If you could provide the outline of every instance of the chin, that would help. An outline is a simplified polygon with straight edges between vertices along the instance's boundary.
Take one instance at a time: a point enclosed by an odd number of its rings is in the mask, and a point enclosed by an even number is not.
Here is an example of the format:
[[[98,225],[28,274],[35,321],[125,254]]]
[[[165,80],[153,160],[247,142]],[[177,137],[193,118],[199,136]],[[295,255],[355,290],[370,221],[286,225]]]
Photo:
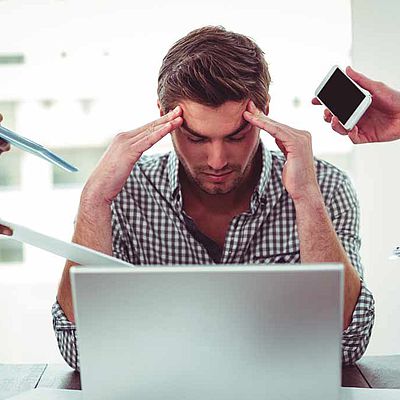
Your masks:
[[[237,185],[233,183],[229,184],[223,183],[225,184],[208,184],[210,183],[205,184],[197,181],[197,184],[202,191],[208,194],[213,195],[221,195],[228,194],[235,190],[237,187]]]

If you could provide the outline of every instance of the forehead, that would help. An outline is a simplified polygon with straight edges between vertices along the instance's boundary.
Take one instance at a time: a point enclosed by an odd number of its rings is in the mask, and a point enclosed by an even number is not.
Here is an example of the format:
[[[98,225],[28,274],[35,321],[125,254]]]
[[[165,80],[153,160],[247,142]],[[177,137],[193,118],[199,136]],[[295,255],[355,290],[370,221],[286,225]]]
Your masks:
[[[180,102],[183,112],[183,118],[187,126],[192,130],[204,136],[223,136],[229,134],[237,129],[245,123],[243,116],[243,113],[246,109],[248,101],[247,99],[239,102],[229,101],[216,108],[203,105],[187,100]]]

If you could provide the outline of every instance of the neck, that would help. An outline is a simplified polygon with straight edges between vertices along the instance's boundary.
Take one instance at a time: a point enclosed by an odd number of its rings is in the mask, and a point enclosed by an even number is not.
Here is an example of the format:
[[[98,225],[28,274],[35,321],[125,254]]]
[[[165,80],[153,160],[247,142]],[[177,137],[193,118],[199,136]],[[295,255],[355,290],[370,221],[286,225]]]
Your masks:
[[[216,214],[231,214],[236,212],[242,212],[248,209],[250,205],[250,199],[259,181],[262,165],[262,154],[259,148],[250,166],[246,172],[243,180],[237,188],[226,194],[209,194],[200,189],[199,186],[188,178],[183,168],[180,168],[180,179],[185,210],[187,205],[191,203],[191,207],[199,207],[207,210],[208,212]]]

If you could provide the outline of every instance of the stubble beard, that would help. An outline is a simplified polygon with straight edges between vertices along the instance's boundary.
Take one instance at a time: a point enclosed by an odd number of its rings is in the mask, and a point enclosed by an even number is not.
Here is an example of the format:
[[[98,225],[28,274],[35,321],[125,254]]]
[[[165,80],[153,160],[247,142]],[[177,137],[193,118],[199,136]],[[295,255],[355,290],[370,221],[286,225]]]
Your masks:
[[[212,188],[206,186],[197,176],[210,170],[206,167],[197,167],[194,169],[194,173],[192,173],[189,167],[183,158],[177,150],[175,144],[173,143],[175,151],[178,157],[180,163],[183,168],[183,172],[190,183],[191,184],[198,188],[203,192],[210,195],[225,195],[230,193],[239,188],[246,178],[249,178],[251,170],[254,164],[256,155],[259,148],[260,140],[255,147],[252,153],[248,163],[243,172],[241,170],[240,165],[231,165],[227,168],[227,172],[230,171],[237,174],[233,181],[228,188],[220,187],[216,184],[212,184]]]

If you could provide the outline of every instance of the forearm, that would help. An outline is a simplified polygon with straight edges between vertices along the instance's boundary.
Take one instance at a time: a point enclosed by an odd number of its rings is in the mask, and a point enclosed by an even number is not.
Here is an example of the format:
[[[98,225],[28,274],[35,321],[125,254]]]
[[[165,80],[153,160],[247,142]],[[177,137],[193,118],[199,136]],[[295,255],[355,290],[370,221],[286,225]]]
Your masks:
[[[297,226],[300,244],[300,255],[302,263],[331,262],[336,262],[344,264],[344,313],[343,318],[344,330],[348,327],[352,319],[352,315],[360,293],[361,285],[358,273],[351,263],[336,233],[326,209],[322,196],[318,190],[310,196],[303,198],[295,203]]]
[[[111,211],[110,204],[92,199],[84,193],[82,195],[74,233],[72,241],[79,244],[112,256],[112,240],[111,217]],[[58,292],[57,299],[65,314],[69,321],[74,322],[74,318],[71,288],[69,273],[70,268],[77,264],[67,260],[61,280]]]

